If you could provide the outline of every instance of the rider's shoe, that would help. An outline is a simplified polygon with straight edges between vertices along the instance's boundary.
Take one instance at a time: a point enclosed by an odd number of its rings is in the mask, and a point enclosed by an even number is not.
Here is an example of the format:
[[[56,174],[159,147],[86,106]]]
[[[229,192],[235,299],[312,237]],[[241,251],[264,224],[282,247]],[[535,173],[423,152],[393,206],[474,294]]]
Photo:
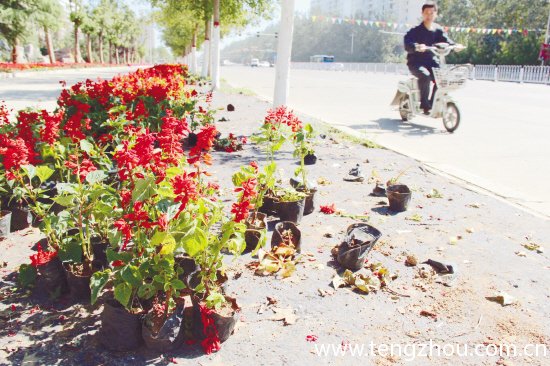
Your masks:
[[[429,116],[431,112],[431,110],[426,108],[423,109],[423,114]]]

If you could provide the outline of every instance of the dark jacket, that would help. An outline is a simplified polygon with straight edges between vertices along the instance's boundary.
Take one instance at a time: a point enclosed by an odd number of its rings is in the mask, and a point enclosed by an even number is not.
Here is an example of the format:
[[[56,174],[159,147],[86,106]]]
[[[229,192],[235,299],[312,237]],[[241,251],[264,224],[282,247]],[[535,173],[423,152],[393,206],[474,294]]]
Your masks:
[[[416,44],[424,44],[427,46],[432,46],[437,43],[444,42],[454,45],[455,43],[450,39],[445,31],[439,25],[434,24],[433,30],[428,30],[423,23],[409,30],[404,39],[404,46],[408,54],[407,57],[407,65],[437,67],[439,64],[439,58],[430,51],[422,52],[418,52],[415,50]]]

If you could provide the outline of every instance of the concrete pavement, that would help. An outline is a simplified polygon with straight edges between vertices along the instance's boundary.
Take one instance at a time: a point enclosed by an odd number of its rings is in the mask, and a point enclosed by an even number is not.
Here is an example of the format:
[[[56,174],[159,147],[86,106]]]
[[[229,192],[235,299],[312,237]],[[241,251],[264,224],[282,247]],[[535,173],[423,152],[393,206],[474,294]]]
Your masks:
[[[385,74],[303,70],[292,70],[289,106],[299,111],[335,126],[357,132],[386,147],[419,160],[430,166],[495,194],[511,202],[548,217],[550,213],[550,195],[547,188],[550,180],[550,145],[547,140],[550,135],[550,86],[538,85],[476,81],[469,82],[465,88],[454,93],[462,113],[461,127],[453,134],[446,133],[441,120],[418,117],[410,123],[402,123],[397,112],[389,106],[401,76]],[[271,100],[273,94],[274,68],[222,67],[222,77],[232,86],[250,89],[262,98]]]

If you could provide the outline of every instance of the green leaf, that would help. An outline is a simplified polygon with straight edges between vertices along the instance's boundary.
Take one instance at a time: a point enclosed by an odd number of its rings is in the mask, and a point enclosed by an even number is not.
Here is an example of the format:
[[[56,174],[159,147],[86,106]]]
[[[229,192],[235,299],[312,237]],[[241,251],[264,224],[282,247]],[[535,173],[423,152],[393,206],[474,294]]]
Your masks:
[[[43,165],[36,168],[36,174],[42,183],[49,179],[52,175],[54,172],[55,171],[46,165]]]
[[[36,268],[28,264],[22,264],[19,268],[19,273],[17,277],[17,280],[20,287],[23,288],[29,287],[29,286],[34,284],[36,280],[37,273]]]
[[[88,141],[86,140],[80,140],[80,148],[84,151],[90,155],[94,148],[94,145]]]
[[[91,302],[92,306],[97,300],[97,297],[107,283],[109,278],[110,270],[101,271],[95,272],[92,276],[90,280],[91,298]]]
[[[103,170],[96,170],[95,171],[89,172],[86,177],[86,181],[91,185],[96,184],[101,182],[107,177]]]
[[[58,192],[58,194],[76,194],[76,185],[72,183],[57,183],[56,186],[56,188]]]
[[[59,251],[59,259],[63,262],[81,263],[83,254],[82,248],[78,240],[70,238],[65,238],[61,248]]]
[[[134,202],[139,201],[143,201],[149,198],[153,195],[154,191],[154,187],[155,177],[145,177],[147,178],[136,180],[135,187],[132,193],[132,201]]]
[[[165,244],[163,246],[159,253],[161,255],[169,255],[174,253],[175,248],[176,244],[174,239],[174,242]],[[173,240],[173,237],[172,238]]]
[[[128,308],[128,304],[132,293],[132,289],[130,285],[124,282],[115,286],[114,291],[114,296],[116,300],[120,303],[126,308]]]
[[[160,231],[157,231],[153,236],[150,242],[151,247],[152,246],[156,246],[159,245],[164,242],[165,237],[169,234],[166,232]]]
[[[175,289],[176,290],[180,290],[185,288],[184,282],[176,278],[171,281],[171,287]]]
[[[139,287],[142,283],[142,277],[139,271],[138,267],[132,265],[128,265],[121,270],[121,275],[124,281],[128,283],[133,287]]]
[[[75,197],[75,195],[67,195],[65,196],[57,196],[52,198],[53,201],[58,204],[65,207],[69,207],[73,205],[73,201]]]
[[[144,299],[148,299],[152,298],[155,294],[156,292],[156,288],[151,284],[146,284],[148,283],[141,285],[138,290],[138,295],[139,297]]]
[[[28,164],[30,165],[23,165],[22,168],[27,176],[31,181],[36,175],[36,167],[32,165]]]
[[[198,253],[203,251],[207,246],[207,241],[206,236],[202,230],[196,229],[194,235],[188,238],[184,238],[182,245],[185,250],[191,257],[195,257]]]

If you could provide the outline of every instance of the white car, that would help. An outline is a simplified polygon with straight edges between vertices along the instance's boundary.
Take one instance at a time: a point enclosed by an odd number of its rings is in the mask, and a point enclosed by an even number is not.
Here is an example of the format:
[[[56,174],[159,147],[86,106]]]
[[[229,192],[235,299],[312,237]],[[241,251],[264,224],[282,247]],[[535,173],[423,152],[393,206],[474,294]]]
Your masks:
[[[252,60],[251,58],[250,66],[253,67],[258,67],[259,65],[259,59],[255,58],[253,58]]]
[[[261,61],[259,64],[260,67],[270,67],[270,63],[267,61]]]

